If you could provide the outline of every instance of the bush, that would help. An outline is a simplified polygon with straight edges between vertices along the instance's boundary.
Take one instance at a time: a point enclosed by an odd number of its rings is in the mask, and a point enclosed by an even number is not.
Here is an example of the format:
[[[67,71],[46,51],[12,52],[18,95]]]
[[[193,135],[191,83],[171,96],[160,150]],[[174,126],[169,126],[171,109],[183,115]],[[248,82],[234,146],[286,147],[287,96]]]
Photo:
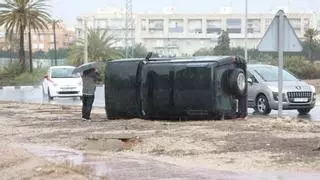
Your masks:
[[[34,71],[33,73],[27,72],[21,74],[15,77],[9,81],[10,85],[36,85],[40,83],[41,79],[45,74],[47,70],[43,69],[34,69]]]
[[[320,65],[319,65],[315,63],[310,63],[310,61],[305,60],[305,58],[304,57],[296,56],[292,56],[290,57],[286,57],[284,61],[284,67],[289,71],[295,74],[298,78],[303,79],[319,79],[320,77]]]
[[[9,75],[11,77],[15,77],[19,75],[19,73],[20,75],[22,71],[22,67],[21,65],[18,61],[14,61],[14,62],[9,63],[8,67],[4,68],[4,73]]]

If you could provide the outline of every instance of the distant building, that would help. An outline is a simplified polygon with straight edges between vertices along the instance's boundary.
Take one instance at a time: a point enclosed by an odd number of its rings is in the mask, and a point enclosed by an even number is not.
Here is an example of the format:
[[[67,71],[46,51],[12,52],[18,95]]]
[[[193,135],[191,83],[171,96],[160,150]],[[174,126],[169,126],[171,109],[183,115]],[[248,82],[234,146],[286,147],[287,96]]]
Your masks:
[[[42,51],[46,52],[50,50],[50,49],[54,49],[54,34],[52,26],[52,24],[50,24],[49,26],[48,24],[48,29],[43,30],[38,33],[32,31],[32,48],[34,52],[37,51]],[[56,47],[57,49],[62,48],[68,48],[71,43],[76,39],[74,31],[66,28],[65,27],[63,23],[57,23],[56,28]],[[25,43],[28,48],[28,37],[26,33],[25,39]]]
[[[219,13],[208,13],[194,14],[176,13],[174,8],[169,8],[163,13],[134,13],[134,41],[145,45],[148,50],[164,55],[173,55],[180,56],[184,54],[192,55],[193,53],[201,48],[213,47],[217,45],[218,33],[222,30],[229,32],[231,47],[244,47],[245,18],[244,14],[236,13],[232,13],[231,8],[221,8]],[[106,29],[118,38],[118,42],[115,47],[124,47],[125,21],[125,11],[121,9],[104,9],[95,13],[82,15],[77,18],[76,36],[79,38],[83,37],[84,22],[87,21],[87,27],[97,29]],[[256,48],[260,40],[263,36],[271,22],[275,14],[273,13],[248,13],[248,48]],[[309,28],[316,28],[320,30],[320,16],[316,13],[301,12],[301,13],[288,12],[287,16],[300,39],[303,39],[305,30]]]
[[[33,52],[40,51],[48,52],[50,49],[54,49],[54,37],[53,33],[52,24],[48,24],[48,29],[44,29],[43,31],[37,32],[32,31],[31,36],[32,48]],[[62,48],[68,48],[69,46],[76,38],[74,30],[66,29],[63,23],[58,23],[56,26],[56,45],[57,49]],[[5,41],[5,30],[4,28],[0,29],[0,47]],[[28,42],[28,34],[26,30],[25,37],[25,50],[28,50],[29,45]],[[0,48],[4,50],[6,49],[2,47],[1,47]]]

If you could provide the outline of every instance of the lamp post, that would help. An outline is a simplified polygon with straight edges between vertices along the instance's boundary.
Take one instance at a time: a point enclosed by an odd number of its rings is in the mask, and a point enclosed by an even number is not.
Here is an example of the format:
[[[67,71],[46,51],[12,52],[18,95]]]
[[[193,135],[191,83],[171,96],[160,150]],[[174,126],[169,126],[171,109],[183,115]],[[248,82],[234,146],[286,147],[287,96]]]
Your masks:
[[[58,65],[57,60],[57,55],[56,40],[56,27],[57,23],[61,22],[61,21],[59,18],[58,20],[54,20],[52,21],[53,25],[52,24],[53,28],[52,26],[53,30],[53,34],[54,48],[54,52],[55,66],[56,66]]]
[[[88,18],[86,16],[84,19],[84,63],[88,63],[88,41],[87,26],[87,22]]]
[[[249,0],[245,0],[245,60],[248,62],[247,42],[248,40],[247,36],[248,32],[248,3],[247,1]]]

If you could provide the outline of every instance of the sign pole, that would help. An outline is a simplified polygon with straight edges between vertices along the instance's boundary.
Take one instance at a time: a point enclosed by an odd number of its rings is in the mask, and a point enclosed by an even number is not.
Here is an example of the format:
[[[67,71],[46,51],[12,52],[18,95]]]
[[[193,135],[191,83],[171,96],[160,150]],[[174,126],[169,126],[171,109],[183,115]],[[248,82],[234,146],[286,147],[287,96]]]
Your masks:
[[[279,22],[278,31],[278,56],[279,60],[278,77],[278,116],[279,118],[282,117],[283,103],[283,64],[283,60],[284,42],[284,14],[282,10],[279,14],[279,19],[278,24]]]

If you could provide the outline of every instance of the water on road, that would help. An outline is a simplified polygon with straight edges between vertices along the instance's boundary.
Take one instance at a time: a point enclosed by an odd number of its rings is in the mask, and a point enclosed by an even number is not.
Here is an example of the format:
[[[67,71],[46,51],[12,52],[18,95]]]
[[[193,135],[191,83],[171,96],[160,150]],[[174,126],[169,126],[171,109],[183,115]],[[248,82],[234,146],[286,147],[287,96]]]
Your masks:
[[[41,86],[9,86],[5,87],[0,87],[0,100],[11,101],[23,102],[36,103],[53,104],[70,105],[82,105],[80,98],[56,98],[53,100],[49,101],[47,97],[43,95],[42,91]],[[300,116],[296,110],[287,110],[283,111],[283,115],[289,117],[307,119],[320,121],[320,102],[318,101],[316,106],[308,115]],[[96,91],[94,105],[96,107],[105,107],[104,92],[104,86],[99,86]],[[277,111],[273,110],[270,116],[277,116]],[[249,108],[249,115],[253,115],[253,110]],[[320,100],[320,97],[317,98]]]

